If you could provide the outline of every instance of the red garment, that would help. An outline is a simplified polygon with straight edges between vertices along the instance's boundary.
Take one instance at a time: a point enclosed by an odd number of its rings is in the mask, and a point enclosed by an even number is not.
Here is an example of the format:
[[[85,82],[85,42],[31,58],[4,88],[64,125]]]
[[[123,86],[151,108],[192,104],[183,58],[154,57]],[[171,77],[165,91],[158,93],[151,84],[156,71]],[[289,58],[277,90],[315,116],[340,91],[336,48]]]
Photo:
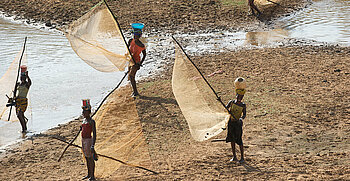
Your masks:
[[[91,138],[92,136],[91,137],[92,129],[92,125],[91,125],[86,121],[85,120],[82,124],[82,133],[81,131],[82,138]]]
[[[133,57],[135,61],[135,63],[139,63],[141,60],[141,59],[140,55],[143,50],[145,50],[145,47],[141,47],[139,46],[135,43],[135,39],[131,39],[133,40],[130,43],[130,50]]]

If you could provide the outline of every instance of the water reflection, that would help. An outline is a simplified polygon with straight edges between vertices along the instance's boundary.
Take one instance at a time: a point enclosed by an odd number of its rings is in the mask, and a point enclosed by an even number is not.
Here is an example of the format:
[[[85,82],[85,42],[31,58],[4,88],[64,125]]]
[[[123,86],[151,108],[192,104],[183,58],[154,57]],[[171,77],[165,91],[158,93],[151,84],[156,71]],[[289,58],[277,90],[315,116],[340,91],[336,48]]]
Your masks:
[[[262,32],[247,32],[246,35],[246,39],[245,44],[248,45],[262,46],[263,45],[273,44],[275,42],[282,41],[289,36],[289,32],[285,30],[281,29],[274,29],[274,30]]]
[[[290,37],[295,38],[302,38],[325,42],[345,44],[346,45],[350,45],[350,0],[315,0],[311,6],[299,12],[292,16],[281,19],[278,23],[283,29],[290,31]]]

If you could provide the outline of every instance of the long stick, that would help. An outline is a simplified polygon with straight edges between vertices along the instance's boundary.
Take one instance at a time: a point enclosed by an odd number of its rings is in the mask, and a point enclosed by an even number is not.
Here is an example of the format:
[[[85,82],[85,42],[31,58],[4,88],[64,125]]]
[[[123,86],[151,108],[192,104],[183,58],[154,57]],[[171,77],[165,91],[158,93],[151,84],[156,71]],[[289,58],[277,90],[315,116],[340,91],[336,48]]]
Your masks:
[[[211,142],[223,142],[227,140],[225,139],[215,139],[211,140]]]
[[[159,174],[158,172],[150,170],[150,169],[145,168],[141,166],[134,165],[123,161],[116,158],[111,157],[106,155],[100,154],[96,154],[98,155],[102,157],[103,157],[119,162],[125,165],[141,169],[151,172],[155,174]],[[52,136],[51,137],[65,143],[69,144],[70,143],[66,141],[56,137]],[[71,143],[72,146],[82,149],[82,147],[78,145]]]
[[[114,89],[106,96],[104,98],[98,107],[92,115],[91,117],[92,117],[96,114],[103,104],[107,99],[121,84],[125,78],[129,71],[128,69],[127,73],[126,71],[123,77]],[[58,160],[58,162],[59,162],[68,148],[69,146],[73,145],[73,143],[77,138],[82,129],[80,127],[80,129],[76,135],[69,143],[64,149],[61,155]]]
[[[128,75],[129,71],[128,69],[127,73],[126,71],[124,75],[122,78],[115,88],[106,96],[104,98],[98,107],[94,112],[91,117],[93,117],[101,107],[107,98],[117,89],[118,89],[118,88],[126,77]]]
[[[222,101],[220,97],[217,94],[213,87],[212,87],[204,76],[199,69],[190,58],[186,53],[183,48],[177,41],[172,35],[172,37],[173,39],[181,49],[186,56],[190,61],[192,64],[196,69],[207,84],[210,88],[217,98],[217,99],[223,106],[232,117],[237,121],[237,120],[234,116],[229,110],[226,106]]]
[[[19,76],[21,63],[22,61],[23,56],[25,51],[25,47],[27,39],[27,37],[25,37],[25,39],[24,43],[23,48],[19,62],[19,64],[17,74],[15,85],[13,93],[13,98],[15,98],[17,89],[17,84]],[[8,118],[8,122],[10,119],[12,110],[12,106],[11,104]]]
[[[80,128],[80,129],[76,135],[69,143],[65,148],[62,153],[58,160],[59,163],[62,158],[64,154],[70,145],[72,145],[75,140],[76,140],[79,135],[80,131],[81,133],[82,128]]]
[[[105,97],[102,101],[98,107],[92,115],[91,117],[92,117],[96,114],[103,104],[107,99],[121,84],[129,72],[129,69],[124,75],[123,77],[116,87],[106,96]],[[105,3],[108,9],[112,15],[114,19],[117,23],[118,27],[120,31],[120,33],[123,39],[128,51],[132,58],[133,63],[136,64],[134,59],[131,53],[127,43],[126,42],[125,38],[120,27],[120,25],[113,13],[109,7],[106,1],[104,0]],[[72,145],[74,146],[73,142],[75,141],[79,134],[81,130],[81,128],[78,133],[76,135],[68,144],[65,148],[60,157],[58,160],[59,161],[63,156],[66,150],[67,150],[70,145]]]
[[[107,8],[108,8],[109,11],[112,15],[117,24],[121,35],[127,48],[130,55],[134,64],[136,64],[136,61],[135,61],[133,56],[132,55],[130,50],[128,46],[128,43],[127,43],[122,31],[121,27],[116,17],[112,11],[111,10],[106,1],[107,0],[104,0],[105,3]]]

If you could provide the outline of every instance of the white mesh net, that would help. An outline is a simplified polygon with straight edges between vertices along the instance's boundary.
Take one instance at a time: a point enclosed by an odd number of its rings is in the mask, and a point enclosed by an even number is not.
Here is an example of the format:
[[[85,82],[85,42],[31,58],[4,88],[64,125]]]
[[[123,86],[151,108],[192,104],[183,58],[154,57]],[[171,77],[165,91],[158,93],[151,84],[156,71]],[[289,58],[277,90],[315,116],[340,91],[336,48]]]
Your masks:
[[[141,166],[150,169],[152,168],[152,164],[149,153],[147,144],[143,133],[141,123],[137,111],[135,102],[133,98],[129,96],[131,92],[130,88],[120,88],[125,91],[117,90],[111,94],[107,101],[98,111],[93,118],[96,122],[97,132],[97,138],[95,146],[95,149],[98,154],[106,155],[115,158],[133,165]],[[100,178],[113,178],[119,176],[118,170],[122,165],[122,163],[103,157],[99,157],[99,159],[96,163],[96,176]],[[81,145],[81,138],[80,135],[76,141],[76,144]]]
[[[132,165],[143,166],[148,168],[151,167],[151,163],[147,145],[144,138],[140,121],[137,112],[134,100],[129,96],[132,92],[128,92],[125,96],[119,93],[118,89],[109,96],[106,103],[101,107],[93,118],[96,122],[97,132],[97,138],[95,148],[97,153],[118,159]],[[125,42],[116,22],[104,1],[101,1],[86,14],[71,24],[65,33],[73,49],[79,57],[92,67],[99,71],[106,72],[119,71],[123,71],[130,62],[131,58]],[[108,178],[112,180],[118,175],[118,170],[122,165],[121,163],[104,157],[100,157],[96,164],[96,176],[100,178]],[[76,143],[81,146],[81,137],[78,137]]]
[[[99,71],[105,72],[124,71],[130,59],[130,55],[119,28],[111,13],[108,9],[105,3],[101,1],[87,13],[77,20],[73,22],[65,32],[66,35],[73,49],[79,57],[89,65]]]
[[[173,68],[172,85],[173,92],[181,110],[188,123],[191,134],[194,139],[198,141],[204,141],[218,134],[223,131],[229,118],[229,114],[222,104],[217,99],[215,95],[195,68],[178,45],[175,43],[176,52],[175,55],[175,63]]]
[[[13,96],[13,91],[15,86],[19,65],[19,63],[24,46],[18,53],[13,61],[10,65],[8,69],[5,73],[0,79],[0,120],[4,121],[8,121],[9,111],[10,113],[10,107],[6,107],[7,102],[8,104],[8,98],[5,96],[7,95],[12,98]],[[10,121],[18,121],[18,119],[16,116],[16,110],[15,106],[12,106]],[[24,53],[22,59],[21,65],[27,65],[27,60],[25,52]],[[27,112],[26,110],[25,115],[28,119],[30,116],[30,109],[27,108]],[[28,108],[30,103],[29,96],[29,95],[27,96],[28,100]]]

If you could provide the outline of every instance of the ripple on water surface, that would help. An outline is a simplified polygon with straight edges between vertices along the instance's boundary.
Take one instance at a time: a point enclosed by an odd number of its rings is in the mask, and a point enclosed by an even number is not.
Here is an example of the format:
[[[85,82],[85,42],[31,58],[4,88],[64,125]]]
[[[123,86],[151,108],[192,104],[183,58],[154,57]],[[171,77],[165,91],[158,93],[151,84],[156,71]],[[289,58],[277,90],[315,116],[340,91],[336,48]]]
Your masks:
[[[282,18],[278,24],[283,28],[291,32],[290,37],[295,38],[311,39],[313,40],[332,43],[338,43],[346,45],[350,45],[350,0],[315,0],[312,5],[302,11],[299,12],[294,15],[284,18]]]
[[[81,113],[81,98],[90,98],[93,105],[97,105],[100,100],[118,83],[123,74],[122,72],[116,73],[103,73],[95,70],[83,62],[74,52],[71,48],[66,38],[60,32],[44,30],[5,20],[0,18],[0,78],[4,73],[22,47],[25,35],[28,37],[26,49],[29,74],[33,82],[32,86],[29,93],[31,104],[32,118],[28,125],[30,131],[35,132],[39,132],[66,122],[77,116]],[[0,146],[7,144],[20,138],[20,124],[17,122],[0,122]]]

